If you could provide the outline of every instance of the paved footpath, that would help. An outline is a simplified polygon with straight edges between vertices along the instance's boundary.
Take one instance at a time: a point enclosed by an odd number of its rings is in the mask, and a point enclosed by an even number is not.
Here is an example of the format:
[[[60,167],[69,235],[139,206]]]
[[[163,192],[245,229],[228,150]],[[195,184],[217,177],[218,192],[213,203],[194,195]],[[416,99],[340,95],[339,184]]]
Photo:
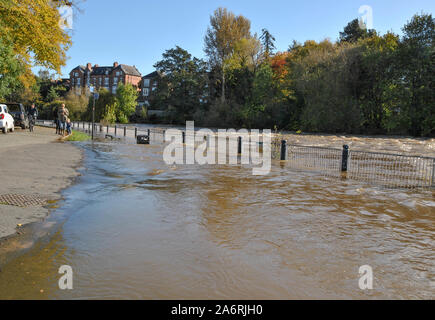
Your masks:
[[[59,136],[55,134],[55,130],[41,127],[35,127],[35,131],[32,133],[18,129],[13,133],[0,135],[0,239],[14,235],[18,225],[24,225],[44,219],[50,211],[41,204],[46,200],[55,200],[61,198],[60,191],[70,185],[78,173],[75,169],[80,163],[82,158],[82,151],[71,144],[58,142]],[[16,205],[5,205],[4,203],[14,204]]]

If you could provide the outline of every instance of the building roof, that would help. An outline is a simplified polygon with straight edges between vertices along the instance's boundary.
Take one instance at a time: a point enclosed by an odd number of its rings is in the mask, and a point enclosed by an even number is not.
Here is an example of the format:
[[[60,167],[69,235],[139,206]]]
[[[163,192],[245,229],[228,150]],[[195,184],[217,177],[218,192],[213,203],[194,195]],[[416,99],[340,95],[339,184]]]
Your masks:
[[[78,66],[71,70],[73,71],[77,69],[79,69],[84,72],[86,68],[85,66],[81,65]]]
[[[120,64],[118,65],[114,64],[114,66],[94,66],[92,70],[91,71],[91,75],[97,76],[98,75],[106,75],[106,71],[110,75],[114,70],[119,69],[123,71],[126,75],[130,75],[134,76],[141,77],[141,74],[135,66],[126,65],[124,64]],[[82,72],[86,72],[87,68],[86,66],[80,65],[75,68],[71,71],[78,69],[80,69]]]
[[[97,67],[93,68],[91,76],[92,75],[104,75],[106,74],[106,70],[110,75],[111,71],[112,73],[113,67],[109,66],[104,66],[102,67]]]
[[[161,75],[160,72],[156,71],[155,71],[151,73],[142,77],[143,79],[150,78],[155,78],[160,76]]]
[[[141,74],[135,66],[131,66],[123,64],[121,64],[116,68],[120,68],[125,74],[135,76],[141,77]]]

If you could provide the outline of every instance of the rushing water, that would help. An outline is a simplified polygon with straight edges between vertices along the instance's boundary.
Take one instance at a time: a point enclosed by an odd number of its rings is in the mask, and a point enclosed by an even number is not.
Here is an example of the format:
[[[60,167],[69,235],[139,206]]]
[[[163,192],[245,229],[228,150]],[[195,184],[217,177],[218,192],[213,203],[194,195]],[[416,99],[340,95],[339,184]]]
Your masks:
[[[433,191],[391,190],[352,181],[325,177],[313,172],[293,171],[274,162],[270,176],[254,177],[250,168],[239,166],[166,166],[162,160],[163,145],[140,146],[130,143],[102,142],[83,144],[85,159],[78,183],[64,192],[65,199],[45,223],[35,226],[35,231],[46,235],[36,240],[33,246],[0,267],[0,298],[81,299],[222,299],[395,298],[435,298],[435,201]],[[358,288],[359,268],[369,264],[374,270],[374,290],[365,293]],[[62,291],[58,286],[60,265],[70,265],[74,272],[74,290]]]

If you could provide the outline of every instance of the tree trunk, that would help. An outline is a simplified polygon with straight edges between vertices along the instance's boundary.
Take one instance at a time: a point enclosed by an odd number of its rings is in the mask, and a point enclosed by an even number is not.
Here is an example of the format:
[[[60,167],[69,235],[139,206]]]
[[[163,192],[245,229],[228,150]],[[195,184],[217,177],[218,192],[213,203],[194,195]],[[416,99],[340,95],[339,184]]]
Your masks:
[[[221,102],[224,103],[225,103],[225,79],[226,81],[225,76],[225,72],[223,67],[222,69],[222,89]]]

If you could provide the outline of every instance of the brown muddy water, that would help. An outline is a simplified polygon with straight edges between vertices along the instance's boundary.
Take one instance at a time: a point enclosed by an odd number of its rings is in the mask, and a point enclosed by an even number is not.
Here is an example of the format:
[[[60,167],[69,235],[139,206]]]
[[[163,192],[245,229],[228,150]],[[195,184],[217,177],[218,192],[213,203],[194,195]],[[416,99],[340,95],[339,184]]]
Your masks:
[[[166,166],[162,160],[163,145],[139,146],[132,143],[99,142],[80,144],[86,155],[79,182],[64,192],[64,200],[45,222],[31,227],[34,233],[43,237],[22,240],[22,250],[0,266],[0,299],[324,299],[434,299],[435,288],[435,199],[433,190],[422,191],[384,188],[374,185],[324,176],[318,173],[290,170],[276,161],[269,176],[253,177],[251,168],[240,166]],[[59,269],[63,265],[71,266],[74,273],[74,289],[66,291],[58,289]],[[374,290],[362,291],[359,287],[359,267],[370,264],[374,273]],[[407,148],[406,144],[397,141],[397,145]]]

